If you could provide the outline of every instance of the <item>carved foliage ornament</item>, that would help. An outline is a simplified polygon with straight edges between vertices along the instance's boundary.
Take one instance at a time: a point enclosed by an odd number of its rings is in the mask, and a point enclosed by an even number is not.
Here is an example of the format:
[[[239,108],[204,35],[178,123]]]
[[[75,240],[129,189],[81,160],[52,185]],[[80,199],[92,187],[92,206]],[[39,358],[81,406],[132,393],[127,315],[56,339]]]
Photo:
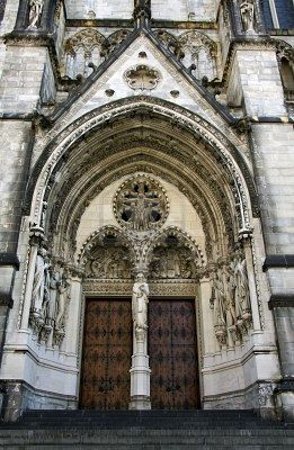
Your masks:
[[[156,88],[161,78],[159,71],[155,69],[145,65],[138,65],[130,69],[125,72],[124,78],[130,88],[134,90],[152,90]]]
[[[119,223],[123,226],[136,231],[147,231],[155,228],[163,224],[167,217],[169,210],[169,202],[165,191],[155,179],[145,175],[137,175],[123,183],[117,192],[114,201],[114,213]]]

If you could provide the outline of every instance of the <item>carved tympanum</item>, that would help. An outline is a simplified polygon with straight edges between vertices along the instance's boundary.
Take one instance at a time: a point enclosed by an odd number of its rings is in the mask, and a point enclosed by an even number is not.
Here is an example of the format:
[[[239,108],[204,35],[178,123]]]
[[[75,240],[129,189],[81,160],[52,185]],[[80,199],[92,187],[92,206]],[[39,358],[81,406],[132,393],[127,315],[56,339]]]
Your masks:
[[[117,219],[120,224],[136,231],[146,231],[163,224],[167,217],[169,209],[169,203],[165,191],[157,181],[145,175],[138,175],[126,181],[119,189],[114,200],[114,211]]]
[[[191,253],[188,249],[184,248],[170,247],[165,247],[161,246],[154,250],[152,259],[150,265],[150,275],[151,279],[190,279],[195,277],[195,265]]]
[[[91,254],[86,266],[85,271],[86,269],[87,278],[112,279],[131,279],[131,268],[130,257],[128,248],[123,246],[119,247],[113,246],[98,246]]]

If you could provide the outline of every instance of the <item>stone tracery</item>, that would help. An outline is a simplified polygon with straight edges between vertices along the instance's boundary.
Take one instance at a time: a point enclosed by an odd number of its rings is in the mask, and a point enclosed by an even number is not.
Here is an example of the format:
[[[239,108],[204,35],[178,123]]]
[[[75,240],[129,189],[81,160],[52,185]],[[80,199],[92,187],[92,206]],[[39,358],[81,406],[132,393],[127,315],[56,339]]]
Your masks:
[[[169,203],[164,190],[159,184],[159,183],[150,177],[143,175],[138,175],[124,182],[117,193],[114,202],[114,209],[117,220],[121,224],[136,231],[146,231],[155,227],[163,224],[168,214]]]

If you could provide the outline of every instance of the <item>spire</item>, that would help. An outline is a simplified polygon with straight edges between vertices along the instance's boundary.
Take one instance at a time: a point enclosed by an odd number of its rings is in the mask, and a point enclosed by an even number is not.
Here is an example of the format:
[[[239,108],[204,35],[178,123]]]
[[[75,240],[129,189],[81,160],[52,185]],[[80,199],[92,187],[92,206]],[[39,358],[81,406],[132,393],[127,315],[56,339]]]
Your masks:
[[[148,26],[151,18],[151,0],[134,0],[134,11],[133,16],[136,22],[136,26],[139,27],[144,26]]]

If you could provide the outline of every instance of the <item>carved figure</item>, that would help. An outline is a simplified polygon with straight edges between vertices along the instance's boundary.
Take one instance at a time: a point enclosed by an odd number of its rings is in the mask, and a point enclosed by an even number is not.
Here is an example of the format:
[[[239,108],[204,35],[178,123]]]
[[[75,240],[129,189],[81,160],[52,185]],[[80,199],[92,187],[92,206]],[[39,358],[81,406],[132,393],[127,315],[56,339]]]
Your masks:
[[[234,271],[236,287],[235,292],[235,302],[236,314],[237,318],[248,319],[248,314],[250,317],[250,305],[249,288],[247,271],[245,258],[242,259],[239,255],[234,261]]]
[[[40,22],[43,10],[44,2],[44,0],[30,0],[29,3],[29,23],[28,27],[31,28],[37,28],[40,26]]]
[[[43,305],[45,289],[46,272],[49,265],[46,259],[47,252],[44,248],[40,248],[37,254],[34,279],[32,295],[32,303],[34,310],[41,313]]]
[[[63,328],[63,324],[65,312],[66,302],[67,292],[70,285],[66,278],[63,277],[57,284],[58,295],[57,298],[57,312],[55,316],[55,328],[56,330],[60,330]]]
[[[149,288],[144,276],[143,273],[139,273],[136,278],[133,288],[132,303],[132,308],[134,327],[136,332],[141,332],[147,329],[147,315]]]
[[[244,31],[246,32],[255,31],[254,28],[254,17],[255,9],[253,0],[245,0],[241,2],[240,7],[241,18]]]
[[[226,329],[225,306],[225,295],[223,282],[222,277],[222,273],[219,268],[215,275],[213,280],[212,297],[210,302],[213,309],[214,324],[215,334],[218,341],[220,345],[226,345],[226,338],[227,334]]]

